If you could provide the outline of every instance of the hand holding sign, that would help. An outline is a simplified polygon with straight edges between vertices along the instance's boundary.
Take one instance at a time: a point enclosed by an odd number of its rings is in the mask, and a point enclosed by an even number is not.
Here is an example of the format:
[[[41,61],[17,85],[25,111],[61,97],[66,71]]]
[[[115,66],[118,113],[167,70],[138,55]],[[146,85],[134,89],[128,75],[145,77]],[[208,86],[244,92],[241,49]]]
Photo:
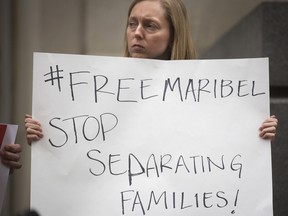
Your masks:
[[[12,144],[10,143],[14,143],[16,136],[18,126],[16,125],[2,124],[1,122],[0,127],[0,155],[1,159],[0,166],[0,213],[1,211],[3,202],[7,183],[10,169],[17,169],[21,167],[21,163],[19,161],[20,157],[19,154],[21,150],[21,146],[18,144]]]
[[[40,140],[43,136],[42,128],[40,123],[36,120],[34,118],[33,120],[31,115],[26,114],[25,116],[25,120],[26,138],[28,143],[30,146],[32,142]]]
[[[23,166],[22,165],[19,160],[20,160],[21,145],[19,144],[7,144],[3,146],[3,147],[0,151],[0,155],[2,163],[7,166],[10,167],[11,170],[15,169],[19,169]]]

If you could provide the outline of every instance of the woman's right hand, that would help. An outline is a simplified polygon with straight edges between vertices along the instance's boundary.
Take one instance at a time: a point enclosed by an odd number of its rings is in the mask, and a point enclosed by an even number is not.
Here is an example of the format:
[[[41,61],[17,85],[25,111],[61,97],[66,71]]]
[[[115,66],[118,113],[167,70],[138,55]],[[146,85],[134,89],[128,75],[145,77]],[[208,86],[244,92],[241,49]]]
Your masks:
[[[37,141],[39,140],[43,137],[43,133],[41,125],[37,120],[33,119],[31,115],[26,114],[25,116],[25,120],[26,136],[27,141],[30,146],[33,141]]]

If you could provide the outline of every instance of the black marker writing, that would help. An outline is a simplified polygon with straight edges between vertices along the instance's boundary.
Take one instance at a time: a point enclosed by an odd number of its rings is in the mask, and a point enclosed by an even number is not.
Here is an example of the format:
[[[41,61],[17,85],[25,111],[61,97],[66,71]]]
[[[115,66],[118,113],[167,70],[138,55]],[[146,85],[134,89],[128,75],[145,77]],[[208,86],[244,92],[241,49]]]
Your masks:
[[[224,172],[231,171],[236,174],[238,179],[241,179],[243,166],[241,160],[241,155],[232,156],[232,158],[222,155],[217,159],[207,156],[199,156],[201,155],[194,156],[172,155],[168,154],[160,155],[150,154],[149,158],[143,159],[142,156],[140,160],[135,154],[130,153],[126,156],[119,154],[110,154],[106,156],[102,154],[96,149],[91,149],[88,154],[88,158],[92,161],[90,169],[89,169],[91,173],[99,173],[98,169],[99,165],[104,166],[104,170],[106,174],[115,175],[127,175],[128,179],[128,185],[131,186],[136,179],[140,177],[145,178],[155,177],[159,178],[168,175],[175,175],[180,174],[195,175],[205,174],[222,171]],[[105,163],[110,169],[107,171]]]
[[[81,85],[85,84],[86,85],[89,83],[87,82],[83,82],[85,81],[79,82],[74,83],[73,77],[78,74],[78,75],[81,74],[79,75],[84,74],[88,74],[91,72],[87,71],[78,71],[76,72],[71,72],[70,75],[70,88],[72,101],[76,100],[75,99],[74,93],[75,89],[74,91],[74,86]]]
[[[256,80],[230,80],[218,79],[190,79],[186,80],[179,77],[173,80],[171,78],[167,78],[164,82],[164,88],[162,94],[162,101],[166,101],[171,98],[175,98],[182,102],[187,101],[201,102],[206,99],[221,99],[229,97],[246,97],[251,96],[253,97],[262,95],[267,93],[260,91],[256,91]]]
[[[122,209],[121,211],[123,215],[131,213],[135,213],[137,215],[146,215],[148,212],[157,208],[163,210],[167,210],[176,209],[184,211],[189,211],[198,209],[202,208],[207,209],[215,208],[213,209],[222,209],[232,204],[234,200],[229,200],[230,194],[220,190],[218,191],[200,192],[184,191],[186,192],[177,191],[151,191],[147,193],[135,190],[125,190],[120,192],[121,205]],[[237,190],[237,194],[240,192]]]
[[[56,67],[56,71],[55,69],[54,71],[52,66],[50,66],[50,72],[43,75],[46,76],[50,76],[50,78],[46,79],[45,82],[51,82],[51,85],[54,86],[54,80],[58,81],[57,82],[58,88],[60,93],[61,91],[61,84],[60,80],[64,78],[63,76],[60,76],[60,72],[63,72],[63,70],[59,70],[59,68],[57,64]]]
[[[52,128],[56,130],[56,132],[52,133],[55,137],[55,141],[51,136],[49,139],[50,144],[54,147],[61,147],[65,145],[69,141],[76,144],[79,142],[79,138],[83,139],[90,142],[94,140],[100,136],[104,142],[108,133],[115,129],[118,124],[118,120],[117,116],[112,113],[102,113],[98,117],[89,115],[83,115],[75,116],[63,119],[56,117],[51,119],[49,124]],[[67,132],[72,130],[74,132],[71,138],[71,133]],[[61,137],[65,140],[61,142]],[[90,129],[93,128],[93,130]],[[88,133],[89,130],[89,135]]]

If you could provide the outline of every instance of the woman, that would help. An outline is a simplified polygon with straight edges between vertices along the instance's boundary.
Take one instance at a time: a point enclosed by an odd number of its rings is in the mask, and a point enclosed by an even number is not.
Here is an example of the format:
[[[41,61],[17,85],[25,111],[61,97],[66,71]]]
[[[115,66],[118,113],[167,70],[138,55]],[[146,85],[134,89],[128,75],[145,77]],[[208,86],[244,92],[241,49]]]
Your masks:
[[[192,59],[195,59],[195,51],[192,40],[191,31],[186,9],[181,0],[134,0],[129,8],[125,39],[125,57],[156,59],[167,60]],[[25,123],[27,138],[29,145],[32,141],[36,141],[44,137],[40,123],[34,119],[30,115],[26,115],[25,119]],[[260,138],[273,140],[276,134],[277,120],[274,115],[264,121],[260,128]]]
[[[126,28],[125,45],[125,57],[134,57],[166,60],[193,59],[195,58],[195,50],[192,39],[192,35],[189,20],[185,6],[181,1],[175,0],[177,1],[170,0],[162,1],[136,0],[132,2],[128,11],[128,19]],[[160,52],[158,56],[153,53]],[[146,51],[141,54],[141,51]],[[141,47],[137,47],[138,44]]]

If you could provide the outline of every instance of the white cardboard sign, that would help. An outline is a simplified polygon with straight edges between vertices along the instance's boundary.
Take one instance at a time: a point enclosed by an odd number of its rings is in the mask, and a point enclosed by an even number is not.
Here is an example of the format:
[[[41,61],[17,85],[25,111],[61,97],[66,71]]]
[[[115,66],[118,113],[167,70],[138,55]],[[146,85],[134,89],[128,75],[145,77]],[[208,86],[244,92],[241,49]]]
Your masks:
[[[270,148],[270,143],[259,138],[259,126],[269,115],[269,98],[268,59],[200,60],[167,61],[114,57],[34,53],[33,100],[33,117],[41,121],[44,132],[44,138],[32,146],[31,206],[46,216],[63,215],[76,216],[83,215],[87,216],[156,215],[186,216],[197,215],[205,216],[234,215],[272,216],[272,182]]]

